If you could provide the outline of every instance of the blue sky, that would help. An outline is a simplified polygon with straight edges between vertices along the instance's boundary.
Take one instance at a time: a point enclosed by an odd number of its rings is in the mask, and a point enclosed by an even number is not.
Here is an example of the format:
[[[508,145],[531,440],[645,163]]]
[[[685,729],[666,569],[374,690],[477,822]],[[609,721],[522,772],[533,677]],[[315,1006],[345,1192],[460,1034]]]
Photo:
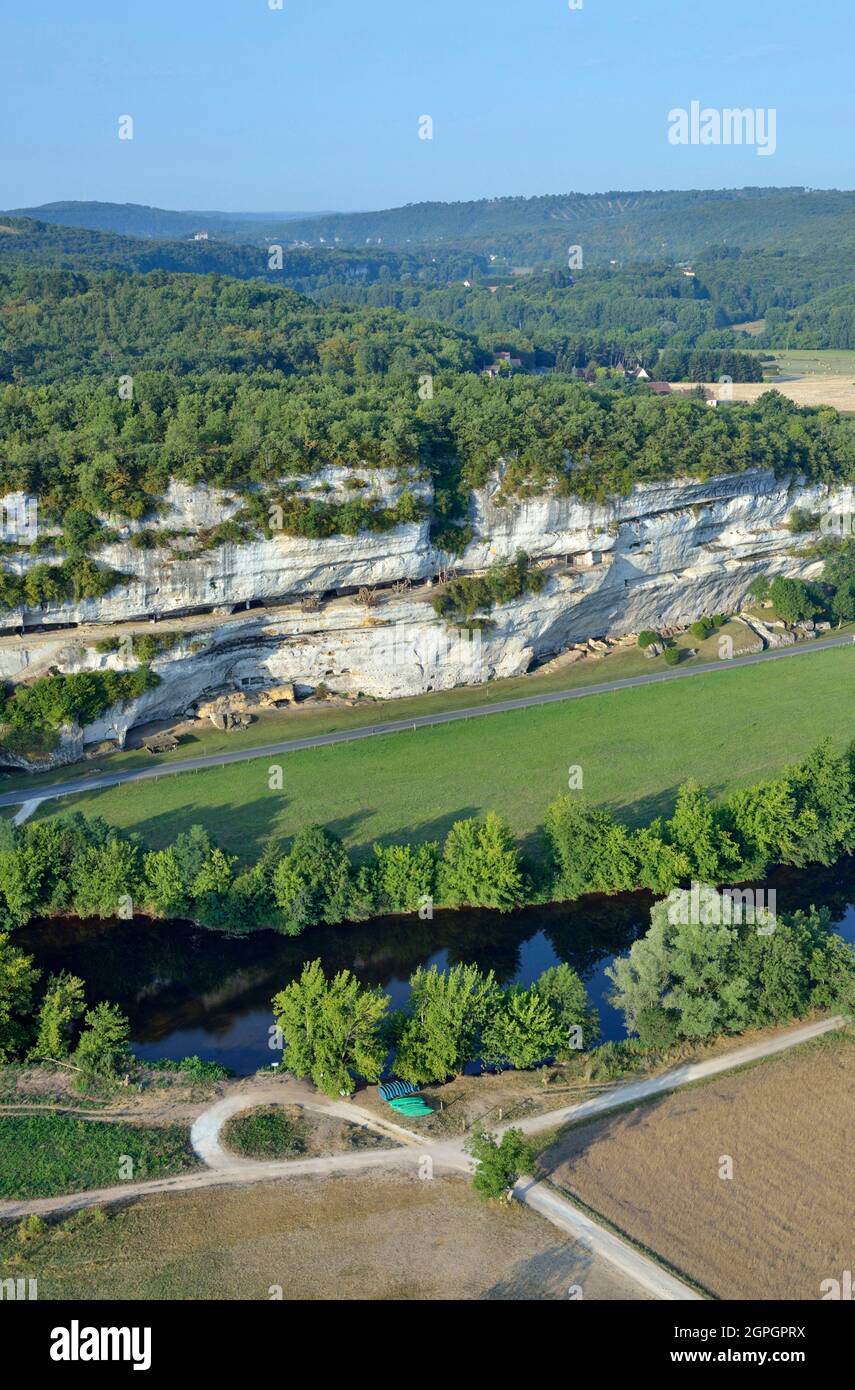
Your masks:
[[[855,187],[851,64],[855,26],[854,0],[588,0],[576,11],[564,0],[282,0],[282,10],[270,9],[271,0],[82,0],[2,0],[0,56],[0,207],[24,206],[68,198],[139,202],[174,208],[273,210],[368,209],[424,200],[619,189],[717,187],[762,184]],[[746,147],[669,145],[667,112],[695,100],[707,105],[776,108],[778,152],[765,158]],[[118,117],[134,117],[134,140],[118,140]],[[434,140],[417,138],[421,115],[434,118]]]

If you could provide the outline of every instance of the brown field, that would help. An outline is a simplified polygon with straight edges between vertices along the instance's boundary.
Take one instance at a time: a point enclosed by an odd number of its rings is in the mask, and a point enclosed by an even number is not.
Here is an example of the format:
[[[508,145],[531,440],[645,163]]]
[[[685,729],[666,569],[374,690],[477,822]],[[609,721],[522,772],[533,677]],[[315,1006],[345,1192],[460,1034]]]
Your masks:
[[[821,1282],[853,1268],[855,1256],[855,1039],[851,1034],[830,1036],[764,1063],[565,1133],[542,1160],[552,1181],[718,1297],[732,1299],[819,1299]],[[725,1154],[733,1159],[733,1180],[719,1177],[719,1163]]]
[[[829,405],[842,412],[855,412],[855,373],[823,376],[799,376],[761,383],[736,383],[728,388],[732,393],[731,400],[753,402],[770,389],[779,392],[800,406],[810,406]],[[704,389],[717,397],[723,388],[716,383],[704,385]],[[685,390],[690,389],[685,386],[675,386],[675,390]]]
[[[84,1212],[49,1227],[47,1233],[22,1243],[14,1226],[0,1225],[0,1277],[37,1277],[39,1299],[170,1299],[267,1300],[278,1285],[284,1300],[567,1300],[572,1285],[582,1286],[586,1300],[645,1299],[642,1291],[526,1208],[482,1203],[461,1176],[420,1181],[411,1174],[373,1171],[355,1176],[307,1179],[148,1198],[112,1213]]]

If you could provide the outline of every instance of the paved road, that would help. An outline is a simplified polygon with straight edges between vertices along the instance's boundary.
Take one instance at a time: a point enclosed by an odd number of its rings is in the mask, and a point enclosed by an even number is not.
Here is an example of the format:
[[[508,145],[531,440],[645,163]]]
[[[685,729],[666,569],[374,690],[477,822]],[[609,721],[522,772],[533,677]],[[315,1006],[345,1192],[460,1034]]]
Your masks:
[[[853,638],[848,636],[802,644],[719,662],[627,678],[456,710],[370,725],[302,739],[293,739],[262,746],[249,746],[232,751],[48,785],[43,788],[30,787],[0,794],[0,807],[18,805],[26,801],[38,802],[117,786],[129,782],[206,769],[364,739],[545,705],[667,681],[684,679],[762,662],[779,660],[835,647],[852,646]]]
[[[220,1101],[199,1114],[190,1133],[195,1151],[208,1166],[203,1170],[148,1182],[128,1183],[62,1196],[0,1203],[0,1220],[19,1219],[32,1213],[46,1216],[97,1205],[107,1205],[155,1194],[223,1185],[267,1182],[287,1177],[312,1176],[321,1178],[347,1172],[356,1174],[375,1167],[420,1168],[429,1157],[438,1169],[470,1173],[474,1165],[459,1139],[436,1142],[372,1114],[346,1100],[333,1101],[320,1096],[304,1083],[290,1078],[274,1090],[269,1084]],[[219,1137],[223,1125],[231,1115],[256,1105],[296,1102],[379,1131],[391,1130],[402,1147],[287,1161],[257,1161],[238,1158],[222,1148]],[[533,1133],[635,1103],[783,1051],[844,1026],[845,1020],[839,1015],[802,1026],[698,1063],[679,1066],[646,1081],[619,1084],[595,1099],[501,1126],[498,1133],[512,1127]],[[610,1262],[660,1300],[695,1300],[699,1294],[628,1242],[606,1229],[546,1184],[524,1176],[515,1186],[513,1195],[597,1255]]]

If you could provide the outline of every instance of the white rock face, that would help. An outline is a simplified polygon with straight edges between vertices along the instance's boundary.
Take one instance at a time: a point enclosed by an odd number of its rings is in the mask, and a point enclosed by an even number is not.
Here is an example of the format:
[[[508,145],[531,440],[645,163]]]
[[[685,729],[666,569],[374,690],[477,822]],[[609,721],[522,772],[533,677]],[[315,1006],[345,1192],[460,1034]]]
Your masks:
[[[687,623],[703,615],[739,609],[756,574],[814,576],[822,567],[801,553],[816,536],[794,536],[785,526],[791,511],[855,510],[854,488],[830,490],[758,469],[738,475],[637,485],[629,495],[599,506],[552,494],[502,505],[496,499],[501,477],[472,495],[469,519],[476,535],[455,567],[458,573],[481,571],[522,551],[548,568],[545,589],[490,613],[492,627],[470,637],[447,631],[430,606],[429,578],[450,561],[431,547],[428,521],[383,533],[315,540],[280,536],[243,545],[227,544],[191,560],[172,560],[165,552],[138,550],[125,540],[107,547],[97,558],[136,577],[105,598],[25,612],[27,628],[67,623],[114,623],[155,614],[164,617],[217,606],[221,614],[188,618],[185,638],[153,663],[162,684],[125,708],[114,710],[83,732],[86,743],[123,739],[133,725],[182,713],[189,705],[224,688],[255,689],[291,680],[301,692],[323,683],[334,692],[394,697],[518,674],[577,640]],[[135,662],[94,651],[95,634],[66,631],[0,639],[0,677],[9,680],[32,678],[55,666],[64,671],[132,667]],[[234,514],[240,504],[199,487],[171,486],[161,525],[176,530],[208,529]],[[297,596],[412,580],[410,592],[384,591],[371,608],[352,598],[328,598],[316,613],[303,610]],[[380,505],[393,503],[404,485],[429,500],[428,485],[365,469],[366,493]],[[321,481],[340,495],[345,471],[328,470]],[[260,600],[268,606],[226,616],[232,606]]]

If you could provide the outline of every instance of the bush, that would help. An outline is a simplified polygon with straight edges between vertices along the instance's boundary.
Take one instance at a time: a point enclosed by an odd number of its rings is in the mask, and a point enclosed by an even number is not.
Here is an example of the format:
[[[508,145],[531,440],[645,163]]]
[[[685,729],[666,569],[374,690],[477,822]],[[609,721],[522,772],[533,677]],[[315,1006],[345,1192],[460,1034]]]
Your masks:
[[[663,654],[666,665],[673,667],[680,663],[684,653],[678,647],[667,647]]]
[[[466,1151],[478,1162],[471,1184],[484,1200],[498,1199],[510,1191],[517,1180],[535,1165],[534,1147],[526,1141],[522,1132],[518,1129],[510,1128],[504,1134],[499,1142],[494,1135],[483,1130],[476,1131],[466,1142]]]
[[[657,632],[650,630],[643,630],[638,637],[638,647],[643,650],[659,642],[660,638]]]

